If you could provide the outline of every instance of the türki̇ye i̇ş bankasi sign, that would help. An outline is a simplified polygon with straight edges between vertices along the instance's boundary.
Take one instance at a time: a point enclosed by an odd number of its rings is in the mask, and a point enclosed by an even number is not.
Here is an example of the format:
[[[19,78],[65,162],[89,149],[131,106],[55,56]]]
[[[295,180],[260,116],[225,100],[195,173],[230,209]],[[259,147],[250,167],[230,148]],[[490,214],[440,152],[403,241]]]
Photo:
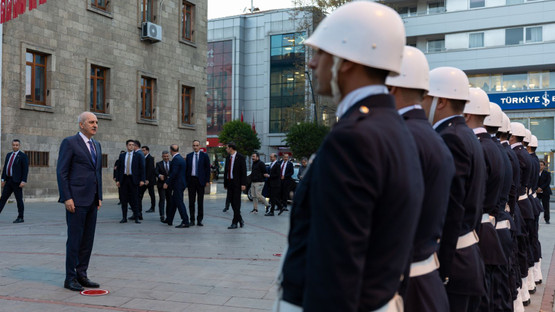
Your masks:
[[[490,102],[496,103],[504,110],[534,109],[548,109],[555,108],[555,90],[551,90],[547,91],[535,91],[531,92],[527,91],[519,92],[509,92],[488,94]]]

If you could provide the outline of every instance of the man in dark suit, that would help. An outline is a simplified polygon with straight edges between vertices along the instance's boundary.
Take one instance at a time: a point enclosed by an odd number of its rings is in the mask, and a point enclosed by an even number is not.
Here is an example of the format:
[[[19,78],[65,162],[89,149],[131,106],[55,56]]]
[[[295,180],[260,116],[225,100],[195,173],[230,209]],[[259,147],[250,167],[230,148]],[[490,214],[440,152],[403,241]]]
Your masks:
[[[387,77],[386,83],[390,88],[390,92],[395,98],[396,108],[403,118],[416,143],[424,180],[424,198],[413,245],[412,258],[410,259],[408,279],[405,279],[401,294],[404,297],[405,312],[425,312],[448,311],[449,305],[446,291],[438,271],[439,264],[437,257],[448,203],[450,186],[455,172],[452,155],[442,139],[429,123],[425,112],[420,104],[424,95],[429,89],[429,67],[425,55],[417,48],[406,46],[404,50],[401,71],[400,75]]]
[[[155,212],[155,207],[154,209],[156,203],[155,199],[154,186],[156,184],[155,163],[154,157],[150,156],[149,147],[147,146],[142,146],[141,149],[145,159],[145,184],[139,190],[139,201],[140,211],[142,211],[142,202],[144,194],[147,189],[151,200],[150,210],[145,211],[148,213]]]
[[[165,206],[167,205],[169,212],[169,207],[171,204],[171,189],[164,189],[163,185],[169,175],[170,161],[170,156],[168,151],[162,151],[162,160],[156,164],[155,172],[157,179],[157,185],[159,197],[159,207],[160,221],[165,224]]]
[[[169,176],[164,184],[164,189],[171,189],[172,195],[172,205],[168,209],[166,223],[171,226],[174,218],[176,208],[177,208],[182,219],[181,225],[176,226],[176,228],[189,228],[189,219],[183,199],[184,191],[187,186],[186,177],[186,162],[180,154],[178,145],[174,144],[170,146],[170,151],[172,155],[172,160],[170,166]]]
[[[146,167],[144,153],[142,152],[141,145],[140,141],[136,140],[134,140],[134,152],[135,152],[134,156],[135,156],[141,160],[145,178],[145,183],[143,186],[146,185]],[[137,202],[139,214],[138,217],[139,220],[143,220],[142,209],[142,201],[139,200],[139,197],[141,186],[137,186]],[[135,213],[128,219],[133,220],[135,219]]]
[[[227,195],[230,199],[232,209],[234,213],[232,223],[227,229],[237,229],[238,222],[241,228],[245,225],[240,212],[241,204],[241,194],[246,188],[246,160],[244,156],[238,153],[235,143],[228,143],[226,150],[229,154],[226,158],[224,177],[224,187],[227,191]]]
[[[279,163],[277,160],[277,155],[274,153],[270,153],[270,161],[271,161],[269,173],[265,174],[265,177],[269,178],[270,196],[270,203],[271,207],[269,211],[266,212],[265,216],[274,216],[275,209],[276,205],[280,214],[283,210],[281,196],[281,175]]]
[[[100,144],[91,138],[97,133],[98,121],[96,116],[89,112],[83,112],[78,119],[80,130],[78,134],[65,138],[60,145],[57,167],[57,178],[59,193],[59,202],[64,203],[66,210],[66,219],[68,230],[66,248],[66,275],[64,287],[74,291],[81,291],[86,287],[96,288],[100,285],[88,279],[87,271],[92,250],[96,226],[97,210],[101,208],[102,194],[102,154]]]
[[[281,189],[281,194],[282,208],[278,214],[279,216],[284,211],[288,211],[287,206],[288,200],[290,199],[290,195],[293,181],[292,176],[294,172],[294,168],[293,164],[289,160],[289,154],[284,154],[282,159],[279,164],[280,170]]]
[[[116,183],[117,186],[122,189],[121,193],[122,197],[122,203],[121,207],[122,211],[122,219],[120,223],[127,223],[127,205],[129,204],[133,211],[133,215],[131,219],[135,220],[135,223],[140,223],[139,218],[140,213],[138,203],[138,188],[144,185],[145,177],[145,172],[143,162],[140,157],[138,157],[134,150],[135,143],[134,140],[126,140],[127,153],[120,154],[118,172]]]
[[[29,163],[27,155],[20,150],[20,140],[14,139],[12,142],[12,152],[7,154],[2,172],[1,180],[2,192],[0,199],[0,214],[3,209],[8,199],[11,195],[13,193],[16,199],[18,211],[18,216],[12,223],[20,223],[24,222],[24,207],[22,191],[23,188],[26,184],[28,173]]]
[[[451,67],[440,67],[430,71],[430,90],[423,102],[423,108],[429,112],[429,120],[433,122],[434,128],[440,135],[451,152],[454,159],[455,173],[451,186],[448,207],[439,250],[440,276],[445,284],[449,300],[450,311],[455,312],[477,311],[481,298],[485,295],[484,280],[484,266],[477,240],[476,228],[480,223],[485,192],[486,170],[483,150],[473,131],[466,125],[465,120],[461,115],[469,98],[468,78],[464,72],[459,69]]]
[[[200,141],[194,140],[192,145],[193,151],[186,156],[187,167],[186,174],[189,201],[190,221],[190,225],[195,225],[195,197],[197,198],[198,202],[197,226],[203,226],[203,210],[204,193],[205,187],[210,185],[210,163],[208,155],[200,150]]]
[[[288,307],[296,306],[297,311],[400,311],[395,308],[402,305],[402,300],[397,293],[410,256],[424,192],[422,173],[414,140],[395,108],[394,98],[390,95],[384,83],[388,73],[399,74],[405,39],[403,22],[395,11],[383,5],[368,1],[354,1],[341,6],[325,18],[305,43],[316,51],[308,64],[318,81],[315,91],[324,96],[332,96],[339,103],[336,114],[339,119],[323,141],[316,155],[311,156],[306,172],[294,195],[288,239],[289,246],[284,255],[283,267],[277,284],[281,290],[276,305],[277,311],[287,311]]]
[[[548,170],[545,161],[541,160],[540,163],[540,176],[538,182],[538,196],[541,200],[544,211],[544,219],[546,224],[550,224],[550,208],[549,204],[550,200],[550,196],[552,193],[550,185],[551,181],[551,174]]]

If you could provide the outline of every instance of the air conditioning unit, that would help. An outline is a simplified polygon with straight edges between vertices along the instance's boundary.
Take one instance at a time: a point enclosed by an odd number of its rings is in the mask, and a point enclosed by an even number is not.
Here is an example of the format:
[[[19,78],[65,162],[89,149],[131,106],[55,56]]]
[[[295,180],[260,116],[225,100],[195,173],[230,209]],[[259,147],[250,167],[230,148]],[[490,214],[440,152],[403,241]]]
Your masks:
[[[149,22],[145,22],[142,24],[141,35],[141,40],[148,40],[152,42],[157,42],[162,40],[162,27],[159,25]]]

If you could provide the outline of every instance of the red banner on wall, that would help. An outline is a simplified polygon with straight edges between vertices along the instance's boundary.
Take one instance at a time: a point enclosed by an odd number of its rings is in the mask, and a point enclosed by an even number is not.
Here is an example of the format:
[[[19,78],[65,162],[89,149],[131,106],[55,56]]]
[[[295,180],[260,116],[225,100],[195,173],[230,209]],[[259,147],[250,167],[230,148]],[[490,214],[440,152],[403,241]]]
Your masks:
[[[27,0],[1,0],[0,5],[0,24],[4,23],[25,13],[27,4]],[[33,9],[37,8],[37,0],[29,0],[29,10],[33,10]],[[38,0],[40,4],[45,4],[47,0]]]

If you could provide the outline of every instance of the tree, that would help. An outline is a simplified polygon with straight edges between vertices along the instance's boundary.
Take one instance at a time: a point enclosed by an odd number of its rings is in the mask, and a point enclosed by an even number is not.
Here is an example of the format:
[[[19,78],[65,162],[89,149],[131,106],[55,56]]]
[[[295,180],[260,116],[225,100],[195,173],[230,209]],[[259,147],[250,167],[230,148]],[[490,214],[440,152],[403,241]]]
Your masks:
[[[261,145],[260,140],[249,124],[238,120],[225,123],[222,130],[219,135],[219,141],[225,144],[228,143],[233,142],[236,144],[238,152],[248,157],[256,150],[260,148]]]
[[[295,158],[308,157],[317,151],[320,145],[329,131],[329,127],[308,122],[303,122],[291,127],[290,131],[286,135],[285,142],[290,148]]]

